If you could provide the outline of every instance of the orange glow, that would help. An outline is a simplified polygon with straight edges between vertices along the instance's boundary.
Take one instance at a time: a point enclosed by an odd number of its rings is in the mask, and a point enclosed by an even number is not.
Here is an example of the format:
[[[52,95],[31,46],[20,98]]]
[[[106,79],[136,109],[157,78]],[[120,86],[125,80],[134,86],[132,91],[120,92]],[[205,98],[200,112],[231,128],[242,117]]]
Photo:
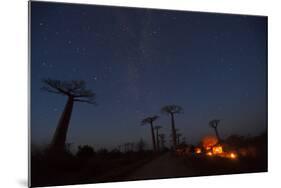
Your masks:
[[[236,154],[232,152],[232,153],[229,154],[229,157],[232,159],[236,159],[237,157],[237,155]]]
[[[207,136],[202,139],[202,144],[203,148],[197,147],[195,148],[195,152],[196,154],[203,153],[207,155],[208,156],[215,156],[224,158],[228,158],[234,160],[238,158],[238,154],[234,151],[228,152],[229,151],[224,151],[224,146],[219,143],[217,137],[213,136]]]
[[[211,152],[207,152],[208,157],[209,156],[212,156],[214,154]]]
[[[222,154],[223,153],[223,149],[222,146],[218,145],[220,146],[214,146],[212,149],[213,154]]]
[[[207,136],[205,137],[204,137],[202,141],[203,147],[207,150],[211,149],[212,147],[218,143],[218,141],[216,137],[212,136]]]
[[[202,152],[201,148],[195,148],[195,153],[198,154],[202,153]]]

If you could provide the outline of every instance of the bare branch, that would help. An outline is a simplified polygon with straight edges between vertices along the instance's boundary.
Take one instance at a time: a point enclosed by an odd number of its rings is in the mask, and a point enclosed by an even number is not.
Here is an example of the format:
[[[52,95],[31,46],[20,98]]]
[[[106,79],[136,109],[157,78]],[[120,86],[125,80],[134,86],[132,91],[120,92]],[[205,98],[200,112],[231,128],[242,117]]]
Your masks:
[[[158,116],[154,116],[145,118],[141,121],[141,125],[150,124],[152,123],[160,117]]]
[[[61,92],[54,90],[48,87],[44,86],[45,87],[41,87],[42,90],[52,93],[59,94],[63,94]]]
[[[81,102],[83,102],[96,105],[96,102],[95,102],[91,100],[75,99],[74,100],[74,101]]]
[[[66,95],[75,99],[75,101],[91,103],[91,104],[95,104],[95,93],[88,89],[86,89],[86,86],[85,81],[81,80],[61,81],[59,80],[46,79],[42,80],[45,85],[42,89],[48,92],[59,94]]]
[[[90,98],[95,97],[95,93],[94,93],[90,90],[82,90],[84,91],[80,91],[79,94],[76,90],[76,93],[71,95],[76,98],[81,98],[86,97],[87,98],[92,97]]]
[[[48,91],[52,91],[56,90],[59,93],[66,95],[68,95],[68,94],[61,81],[57,80],[45,79],[41,81],[47,85],[48,86],[45,86]]]
[[[216,119],[209,121],[209,126],[213,128],[216,128],[220,122],[220,120],[219,119]]]
[[[162,106],[161,112],[165,114],[176,114],[183,113],[183,108],[181,106],[177,105],[168,105],[163,107]]]

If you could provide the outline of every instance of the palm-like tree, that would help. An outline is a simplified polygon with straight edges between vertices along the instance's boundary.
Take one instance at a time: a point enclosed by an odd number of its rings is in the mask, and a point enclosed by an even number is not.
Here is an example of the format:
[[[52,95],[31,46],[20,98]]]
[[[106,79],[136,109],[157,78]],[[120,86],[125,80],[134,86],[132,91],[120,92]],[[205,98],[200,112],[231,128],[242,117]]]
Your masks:
[[[141,125],[144,125],[149,124],[151,128],[152,140],[153,146],[153,150],[156,151],[156,147],[155,138],[154,129],[153,125],[154,121],[158,119],[160,117],[156,116],[154,116],[145,118],[141,121]]]
[[[156,131],[156,146],[158,152],[159,150],[159,129],[163,128],[161,127],[163,126],[155,126],[154,128]]]
[[[74,102],[83,102],[93,104],[95,104],[95,93],[94,93],[90,90],[86,89],[85,82],[81,80],[64,81],[48,79],[47,79],[42,80],[45,86],[41,88],[48,92],[49,92],[62,95],[67,97],[67,102],[64,108],[62,115],[61,115],[54,135],[52,141],[50,145],[50,149],[55,153],[61,152],[64,150],[67,133],[68,128],[71,117]]]
[[[209,126],[215,130],[216,137],[217,137],[219,143],[221,140],[221,139],[218,132],[218,126],[220,122],[220,120],[219,119],[215,119],[210,121],[209,122]]]
[[[173,144],[174,149],[176,148],[177,144],[176,132],[174,116],[176,115],[174,114],[178,114],[183,113],[183,108],[181,106],[175,105],[169,105],[162,107],[161,112],[165,114],[170,115],[171,119],[172,134]]]

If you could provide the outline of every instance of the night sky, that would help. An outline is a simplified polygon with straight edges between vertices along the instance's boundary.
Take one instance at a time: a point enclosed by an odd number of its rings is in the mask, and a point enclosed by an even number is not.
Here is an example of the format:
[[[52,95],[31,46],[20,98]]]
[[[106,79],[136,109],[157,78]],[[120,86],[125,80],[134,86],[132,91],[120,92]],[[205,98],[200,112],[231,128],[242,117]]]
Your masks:
[[[141,120],[147,116],[161,115],[155,124],[163,126],[160,132],[165,133],[168,141],[170,132],[170,117],[160,113],[161,106],[172,104],[176,104],[184,107],[184,113],[176,116],[176,126],[185,137],[187,142],[197,144],[204,135],[213,134],[213,130],[208,126],[208,122],[213,119],[222,119],[219,128],[220,134],[224,138],[232,134],[251,135],[256,135],[267,129],[267,17],[256,16],[234,15],[147,9],[123,8],[118,7],[32,2],[31,7],[31,133],[32,143],[41,144],[48,144],[53,135],[67,98],[65,96],[49,93],[41,90],[43,78],[47,78],[63,80],[85,80],[88,88],[93,90],[97,96],[97,106],[75,102],[66,141],[76,144],[88,144],[98,148],[103,147],[112,148],[125,142],[134,142],[142,138],[151,146],[151,134],[149,126],[140,126]]]

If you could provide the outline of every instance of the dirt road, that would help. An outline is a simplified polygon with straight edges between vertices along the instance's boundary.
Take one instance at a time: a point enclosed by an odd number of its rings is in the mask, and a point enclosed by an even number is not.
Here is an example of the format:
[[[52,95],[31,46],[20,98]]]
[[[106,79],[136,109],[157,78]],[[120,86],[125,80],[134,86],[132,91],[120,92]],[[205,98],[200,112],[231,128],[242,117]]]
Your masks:
[[[130,180],[151,179],[164,178],[181,177],[192,176],[196,175],[196,172],[190,168],[188,168],[188,164],[184,164],[183,160],[175,156],[174,156],[170,153],[165,153],[165,154],[146,164],[138,169],[126,178],[126,179]]]

